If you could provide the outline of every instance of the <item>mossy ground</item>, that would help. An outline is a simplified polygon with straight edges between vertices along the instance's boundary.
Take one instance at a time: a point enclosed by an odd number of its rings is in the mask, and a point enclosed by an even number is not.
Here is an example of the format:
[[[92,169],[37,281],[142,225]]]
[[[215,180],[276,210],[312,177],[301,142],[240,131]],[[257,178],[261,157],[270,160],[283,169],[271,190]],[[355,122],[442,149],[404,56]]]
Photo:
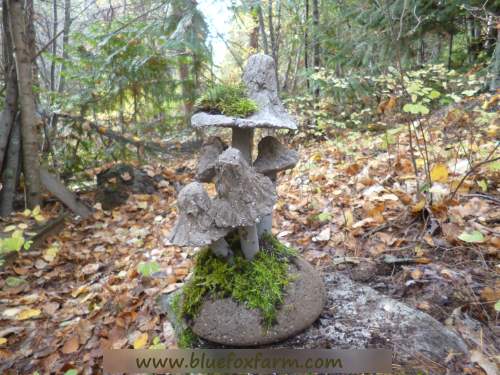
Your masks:
[[[197,100],[195,105],[198,110],[212,113],[223,114],[228,116],[247,117],[256,112],[258,108],[255,102],[247,97],[245,89],[242,85],[220,84],[211,87]]]
[[[295,250],[287,247],[271,236],[266,236],[261,242],[261,250],[252,261],[245,260],[239,247],[239,240],[236,236],[228,240],[235,254],[232,264],[224,260],[217,258],[208,248],[201,251],[197,256],[193,276],[183,289],[182,304],[178,307],[182,317],[189,319],[195,318],[205,297],[218,298],[232,297],[235,301],[245,304],[249,308],[255,308],[261,311],[264,326],[270,327],[275,321],[278,308],[283,302],[285,288],[291,280],[289,269],[290,262],[298,254]]]

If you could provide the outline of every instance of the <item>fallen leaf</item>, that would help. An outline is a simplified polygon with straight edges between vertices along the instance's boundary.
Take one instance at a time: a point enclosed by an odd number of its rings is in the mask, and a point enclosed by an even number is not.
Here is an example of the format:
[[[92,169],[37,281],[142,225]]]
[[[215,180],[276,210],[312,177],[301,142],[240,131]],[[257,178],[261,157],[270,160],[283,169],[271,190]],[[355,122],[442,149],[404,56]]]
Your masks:
[[[39,309],[33,309],[29,308],[31,309],[26,309],[17,314],[16,317],[17,320],[26,320],[32,318],[37,317],[41,314],[41,310]]]
[[[7,343],[7,339],[3,337],[0,337],[0,345],[3,345]]]
[[[133,345],[134,349],[140,349],[144,348],[147,343],[148,339],[148,334],[146,333],[142,333],[134,340]]]
[[[327,241],[330,239],[331,235],[331,231],[329,226],[328,226],[322,230],[318,235],[312,238],[313,241],[316,242],[320,242]]]
[[[443,183],[448,181],[448,169],[447,165],[443,164],[436,164],[431,170],[430,175],[432,183],[433,182],[443,182]]]
[[[486,358],[482,353],[477,350],[471,350],[470,353],[470,358],[471,362],[475,362],[476,363],[485,371],[487,375],[496,375],[498,374],[497,370],[497,366]]]
[[[66,341],[62,349],[62,353],[67,354],[73,353],[77,351],[79,347],[79,339],[77,335],[74,335]]]
[[[463,241],[469,243],[481,243],[485,241],[485,239],[484,235],[480,232],[476,230],[471,232],[464,231],[458,238]]]

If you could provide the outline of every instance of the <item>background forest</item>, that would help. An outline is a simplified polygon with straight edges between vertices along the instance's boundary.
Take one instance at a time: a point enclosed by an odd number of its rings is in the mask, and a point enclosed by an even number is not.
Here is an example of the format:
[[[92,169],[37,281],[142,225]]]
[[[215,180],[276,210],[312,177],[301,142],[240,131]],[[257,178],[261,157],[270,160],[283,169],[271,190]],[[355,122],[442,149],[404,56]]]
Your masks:
[[[274,57],[280,98],[298,121],[298,131],[272,133],[301,154],[296,169],[279,174],[274,233],[283,243],[303,249],[302,256],[325,272],[349,272],[351,278],[429,314],[456,331],[466,340],[471,355],[464,363],[451,355],[443,365],[423,360],[411,365],[423,373],[497,374],[498,353],[500,214],[500,115],[500,2],[486,0],[39,0],[2,0],[0,119],[0,372],[97,374],[102,364],[101,348],[181,347],[168,320],[155,312],[155,297],[178,289],[192,270],[193,254],[164,242],[176,218],[176,195],[194,177],[197,151],[212,132],[193,131],[189,121],[209,92],[222,85],[239,84],[246,59],[257,51]],[[103,180],[127,183],[138,177],[154,188],[141,186],[131,194],[116,194],[117,202],[102,201]],[[115,174],[104,175],[112,166],[119,166]]]
[[[144,141],[154,139],[159,144],[180,134],[189,134],[189,121],[196,98],[215,82],[238,81],[243,63],[249,54],[259,51],[271,55],[277,63],[276,73],[282,94],[301,117],[303,128],[317,133],[334,133],[342,129],[364,129],[368,126],[383,128],[387,123],[374,120],[388,102],[401,108],[412,94],[400,79],[405,72],[417,71],[416,75],[424,84],[441,90],[438,105],[448,104],[458,99],[456,89],[469,79],[463,74],[474,68],[475,90],[494,90],[498,85],[499,57],[495,50],[499,7],[494,2],[434,1],[284,1],[206,2],[205,9],[217,4],[226,8],[222,22],[230,24],[222,35],[216,28],[209,30],[205,16],[194,1],[100,2],[56,0],[50,2],[13,2],[13,14],[8,18],[6,1],[3,5],[3,56],[2,60],[4,107],[0,137],[5,186],[2,207],[3,215],[11,212],[14,190],[11,186],[17,175],[7,165],[16,163],[16,147],[12,147],[8,158],[7,145],[11,128],[15,139],[16,100],[22,112],[25,94],[29,96],[29,124],[22,125],[25,176],[28,201],[39,202],[40,183],[30,170],[36,170],[39,164],[45,165],[68,181],[76,181],[80,172],[107,161],[141,157],[148,148]],[[16,99],[13,49],[25,49],[23,69],[27,69],[19,81],[24,85]],[[22,46],[16,43],[15,29],[26,32]]]

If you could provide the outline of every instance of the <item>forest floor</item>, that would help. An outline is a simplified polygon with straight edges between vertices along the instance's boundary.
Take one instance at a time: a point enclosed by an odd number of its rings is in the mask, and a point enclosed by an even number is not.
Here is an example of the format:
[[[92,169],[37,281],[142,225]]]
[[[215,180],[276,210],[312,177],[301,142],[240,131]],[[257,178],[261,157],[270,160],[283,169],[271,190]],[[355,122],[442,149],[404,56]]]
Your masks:
[[[497,337],[498,313],[494,305],[500,298],[500,284],[498,263],[500,244],[500,168],[499,161],[481,164],[483,154],[492,158],[498,157],[498,124],[478,125],[478,113],[472,109],[484,105],[484,97],[434,113],[425,124],[427,131],[426,150],[416,151],[414,160],[410,155],[410,140],[405,126],[386,132],[346,132],[331,140],[312,139],[305,134],[298,134],[290,145],[299,151],[301,159],[296,168],[281,175],[278,182],[278,199],[275,216],[275,234],[280,240],[297,248],[305,258],[320,268],[348,270],[353,278],[427,313],[456,330],[467,342],[474,356],[463,373],[493,375],[495,357],[500,349]],[[176,185],[193,181],[196,158],[192,156],[140,167],[151,176],[157,176],[157,194],[131,196],[126,204],[111,211],[103,211],[98,204],[92,217],[83,221],[68,220],[60,233],[49,238],[44,246],[23,252],[0,271],[0,372],[5,373],[64,373],[72,369],[84,374],[101,373],[103,348],[122,348],[177,347],[173,329],[166,317],[157,313],[156,296],[179,288],[191,271],[193,250],[167,246],[165,239],[176,218]],[[61,206],[53,201],[37,213],[16,214],[2,222],[4,232],[28,228],[31,224],[57,215]],[[433,180],[432,202],[418,194],[414,166],[423,171],[426,151],[432,161],[427,175]],[[161,267],[155,277],[144,276],[144,267],[154,263]],[[489,103],[488,112],[498,111],[498,104]],[[92,192],[82,198],[93,203]],[[453,149],[462,151],[454,158]],[[420,174],[420,184],[426,179]]]

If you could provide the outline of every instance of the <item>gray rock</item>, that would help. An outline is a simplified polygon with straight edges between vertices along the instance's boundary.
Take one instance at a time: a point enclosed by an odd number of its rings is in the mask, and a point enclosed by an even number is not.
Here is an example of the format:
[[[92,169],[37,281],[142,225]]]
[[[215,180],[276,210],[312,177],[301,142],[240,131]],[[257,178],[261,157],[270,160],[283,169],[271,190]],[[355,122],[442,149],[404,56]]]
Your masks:
[[[203,303],[200,312],[191,325],[193,332],[197,335],[209,341],[224,345],[237,346],[256,346],[281,341],[302,331],[311,325],[318,317],[323,309],[325,298],[323,283],[317,272],[304,260],[297,258],[295,264],[290,268],[296,279],[287,287],[285,300],[277,315],[277,323],[268,329],[261,325],[262,318],[260,312],[256,309],[249,309],[229,298],[212,300],[208,299]]]
[[[201,112],[194,115],[191,120],[192,126],[196,128],[215,126],[222,127],[255,128],[297,129],[297,125],[295,121],[285,110],[278,96],[277,86],[274,67],[274,61],[272,57],[262,54],[251,55],[248,61],[243,76],[243,80],[247,87],[249,97],[257,103],[259,110],[254,114],[246,118],[240,118],[221,115],[213,115],[205,112]]]
[[[180,246],[201,246],[208,245],[218,240],[228,234],[229,229],[216,226],[214,216],[212,216],[212,201],[203,187],[204,186],[196,181],[185,186],[180,192],[177,200],[179,215],[174,227],[169,235],[169,240],[172,244]]]
[[[339,272],[325,273],[323,277],[326,293],[326,304],[320,316],[313,325],[301,333],[281,342],[273,344],[272,347],[287,348],[346,348],[391,348],[394,352],[394,363],[402,365],[406,369],[412,369],[416,366],[426,364],[435,369],[437,363],[443,371],[435,371],[436,374],[446,373],[446,369],[451,369],[451,373],[462,373],[454,370],[454,364],[446,361],[449,352],[455,353],[457,362],[469,360],[467,345],[459,335],[427,314],[384,295],[367,286],[353,281],[347,276]],[[207,341],[200,341],[197,345],[203,348],[221,347]]]
[[[407,363],[426,359],[440,364],[446,367],[445,359],[450,351],[458,354],[467,353],[467,347],[464,341],[454,332],[427,314],[398,301],[385,296],[369,287],[353,281],[345,275],[338,272],[326,273],[324,278],[327,294],[327,302],[322,315],[315,325],[303,333],[279,345],[287,347],[324,348],[334,347],[339,348],[367,348],[371,347],[390,348],[394,350],[396,363]]]
[[[258,155],[254,163],[254,167],[257,172],[264,174],[273,174],[280,171],[292,168],[297,164],[299,157],[297,152],[289,149],[278,141],[279,140],[271,136],[263,137],[258,145]]]
[[[195,178],[201,182],[211,182],[215,176],[215,165],[217,161],[219,156],[227,147],[220,137],[210,137],[203,145],[202,147]]]
[[[263,216],[271,213],[276,199],[275,187],[270,179],[260,174],[256,173],[254,169],[250,167],[241,154],[240,151],[234,148],[229,148],[221,154],[216,165],[216,174],[215,183],[218,196],[214,200],[211,213],[215,220],[217,226],[225,228],[232,228],[248,226],[256,223]]]

